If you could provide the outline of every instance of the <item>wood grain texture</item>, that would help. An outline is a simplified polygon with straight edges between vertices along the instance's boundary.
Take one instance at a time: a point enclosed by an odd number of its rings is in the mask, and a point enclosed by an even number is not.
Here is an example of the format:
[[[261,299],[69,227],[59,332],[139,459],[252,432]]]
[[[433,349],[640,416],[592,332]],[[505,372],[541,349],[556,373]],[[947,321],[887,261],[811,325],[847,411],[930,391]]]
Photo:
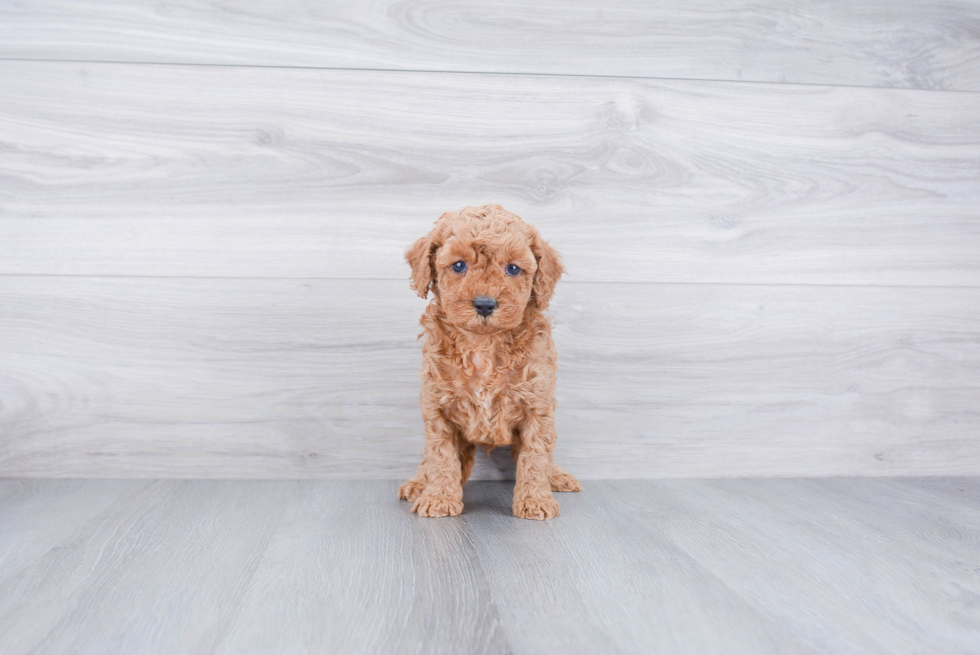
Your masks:
[[[980,619],[975,606],[980,584],[975,562],[980,532],[980,481],[975,478],[931,479],[912,487],[900,479],[592,481],[581,494],[561,494],[562,516],[544,524],[510,517],[510,484],[479,482],[466,486],[466,510],[458,518],[420,519],[394,498],[397,481],[0,481],[0,645],[6,655],[39,652],[103,653],[505,653],[897,653],[974,653],[980,646]],[[930,487],[966,488],[971,503],[938,495]],[[86,501],[94,509],[77,514]]]
[[[980,645],[977,633],[976,586],[980,581],[975,569],[979,504],[968,506],[932,497],[889,480],[776,480],[753,484],[752,480],[732,480],[716,485],[709,481],[680,481],[674,486],[657,489],[659,506],[651,511],[646,493],[622,494],[599,487],[602,497],[596,502],[622,501],[621,510],[635,516],[647,529],[658,530],[750,604],[795,635],[816,652],[839,653],[892,652],[969,653]],[[859,598],[871,614],[855,613],[847,599]],[[957,480],[960,485],[976,489],[975,480]],[[911,530],[922,537],[912,542],[903,537]],[[709,526],[699,519],[707,513],[714,517]],[[907,621],[911,611],[917,615],[914,622]],[[903,586],[903,593],[895,594],[896,585]]]
[[[417,373],[420,363],[417,320],[424,306],[402,281],[30,277],[0,277],[0,474],[8,476],[302,478],[397,478],[413,473],[422,445]],[[977,474],[980,470],[978,395],[980,391],[980,289],[562,283],[551,308],[559,354],[558,460],[583,478],[618,477]],[[477,477],[495,477],[499,472],[481,458]]]
[[[4,3],[0,9],[0,57],[19,58],[418,70],[630,76],[968,90],[980,90],[980,9],[970,0],[859,3],[696,0],[680,4],[666,1],[550,2],[369,1],[354,3],[263,3],[246,0],[213,4],[200,0],[178,3],[47,0],[28,3]]]
[[[495,201],[535,222],[565,256],[571,279],[583,281],[774,283],[979,286],[980,239],[980,94],[779,85],[579,78],[56,63],[0,62],[5,91],[0,103],[0,274],[325,277],[405,279],[404,251],[444,210]]]

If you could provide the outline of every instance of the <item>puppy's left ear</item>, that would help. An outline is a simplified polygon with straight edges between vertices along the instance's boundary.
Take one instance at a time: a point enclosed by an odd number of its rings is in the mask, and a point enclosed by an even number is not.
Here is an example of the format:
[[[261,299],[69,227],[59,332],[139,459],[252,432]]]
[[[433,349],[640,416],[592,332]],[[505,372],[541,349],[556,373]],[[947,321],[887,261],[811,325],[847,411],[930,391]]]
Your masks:
[[[532,287],[533,300],[536,306],[542,309],[547,308],[553,294],[556,284],[564,272],[564,268],[559,253],[542,238],[536,228],[532,228],[530,248],[537,262],[537,270],[534,276]]]

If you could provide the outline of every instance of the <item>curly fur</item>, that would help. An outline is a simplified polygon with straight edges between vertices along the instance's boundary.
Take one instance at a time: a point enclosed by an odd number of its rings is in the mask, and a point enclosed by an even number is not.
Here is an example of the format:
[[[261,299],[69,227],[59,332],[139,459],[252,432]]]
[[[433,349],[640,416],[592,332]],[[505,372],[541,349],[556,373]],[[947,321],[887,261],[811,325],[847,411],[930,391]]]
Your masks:
[[[422,317],[423,351],[421,406],[426,431],[423,458],[418,473],[399,488],[399,497],[413,502],[413,510],[423,517],[456,516],[462,512],[463,487],[470,474],[477,444],[489,449],[510,444],[517,465],[513,512],[517,517],[542,520],[557,516],[560,509],[551,492],[582,490],[578,480],[554,464],[556,353],[549,320],[543,313],[564,270],[558,253],[542,239],[537,229],[496,204],[443,213],[429,234],[419,239],[405,254],[412,271],[411,286],[424,299],[431,291],[433,298]],[[497,299],[497,308],[488,318],[478,315],[472,301],[480,295]],[[522,271],[514,277],[506,274],[505,267],[515,263]],[[468,266],[464,273],[454,272],[452,265],[461,260]]]

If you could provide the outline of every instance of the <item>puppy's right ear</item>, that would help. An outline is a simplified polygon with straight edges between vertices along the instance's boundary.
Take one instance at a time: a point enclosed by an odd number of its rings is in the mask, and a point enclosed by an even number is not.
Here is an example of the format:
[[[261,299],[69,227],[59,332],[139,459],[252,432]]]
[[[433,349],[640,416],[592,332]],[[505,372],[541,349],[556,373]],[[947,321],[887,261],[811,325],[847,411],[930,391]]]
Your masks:
[[[426,298],[434,278],[432,258],[438,246],[434,241],[432,232],[416,241],[407,251],[405,257],[411,268],[411,276],[410,287],[422,298]]]
[[[446,212],[439,217],[430,233],[416,241],[406,252],[405,257],[411,268],[411,286],[421,298],[426,298],[430,290],[434,288],[436,279],[435,254],[453,234],[452,224],[460,217],[454,212]]]

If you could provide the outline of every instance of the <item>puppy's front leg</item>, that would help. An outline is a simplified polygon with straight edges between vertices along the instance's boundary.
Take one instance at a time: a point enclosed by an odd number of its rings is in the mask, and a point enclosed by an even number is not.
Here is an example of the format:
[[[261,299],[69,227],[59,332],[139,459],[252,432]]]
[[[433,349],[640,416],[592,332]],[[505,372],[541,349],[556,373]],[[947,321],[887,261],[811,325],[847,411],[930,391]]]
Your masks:
[[[455,428],[448,421],[440,410],[434,409],[425,413],[425,441],[422,466],[424,470],[425,488],[413,504],[412,511],[424,517],[458,516],[463,510],[462,472],[461,459],[456,447]]]
[[[520,518],[539,520],[546,520],[560,515],[559,504],[552,498],[551,473],[553,469],[552,454],[556,438],[553,413],[543,415],[532,414],[521,431],[516,467],[516,479],[513,504],[513,514]]]

